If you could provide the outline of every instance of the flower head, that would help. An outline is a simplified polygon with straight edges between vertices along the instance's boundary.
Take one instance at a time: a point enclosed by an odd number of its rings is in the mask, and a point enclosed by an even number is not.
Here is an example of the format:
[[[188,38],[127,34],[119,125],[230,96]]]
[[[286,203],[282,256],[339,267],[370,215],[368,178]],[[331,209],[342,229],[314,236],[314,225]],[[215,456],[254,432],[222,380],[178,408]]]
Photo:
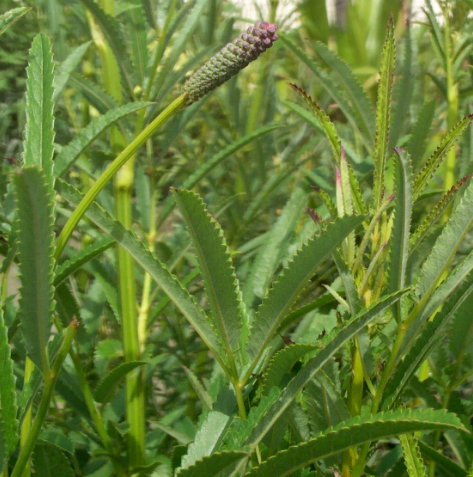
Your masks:
[[[273,42],[277,40],[276,25],[268,22],[258,21],[253,27],[249,27],[246,33],[242,33],[239,38],[228,44],[224,47],[187,80],[184,86],[184,90],[187,94],[189,99],[188,104],[195,102],[227,81],[254,60],[262,53],[272,46]]]

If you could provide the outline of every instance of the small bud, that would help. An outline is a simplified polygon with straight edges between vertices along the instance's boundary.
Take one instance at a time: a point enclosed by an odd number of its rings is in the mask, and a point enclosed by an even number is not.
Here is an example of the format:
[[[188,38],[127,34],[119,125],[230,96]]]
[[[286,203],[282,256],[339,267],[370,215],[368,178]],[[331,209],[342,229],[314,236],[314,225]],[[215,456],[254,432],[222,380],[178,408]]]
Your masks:
[[[198,100],[218,87],[235,75],[252,61],[258,58],[258,56],[272,46],[273,42],[278,38],[276,33],[277,25],[258,20],[254,27],[249,27],[247,33],[243,33],[231,43],[229,43],[208,61],[195,73],[186,81],[183,88],[188,97],[188,105]]]

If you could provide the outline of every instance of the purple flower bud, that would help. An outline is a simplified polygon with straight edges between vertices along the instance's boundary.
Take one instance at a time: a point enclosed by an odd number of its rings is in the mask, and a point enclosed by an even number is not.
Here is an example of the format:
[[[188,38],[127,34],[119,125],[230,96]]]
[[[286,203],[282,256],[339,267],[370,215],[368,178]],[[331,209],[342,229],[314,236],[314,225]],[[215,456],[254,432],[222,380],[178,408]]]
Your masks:
[[[225,82],[257,58],[262,52],[271,47],[273,43],[278,38],[276,33],[277,25],[259,20],[254,26],[248,28],[247,33],[243,33],[231,43],[229,43],[208,61],[195,73],[188,79],[184,85],[184,90],[188,97],[188,104],[195,102]]]

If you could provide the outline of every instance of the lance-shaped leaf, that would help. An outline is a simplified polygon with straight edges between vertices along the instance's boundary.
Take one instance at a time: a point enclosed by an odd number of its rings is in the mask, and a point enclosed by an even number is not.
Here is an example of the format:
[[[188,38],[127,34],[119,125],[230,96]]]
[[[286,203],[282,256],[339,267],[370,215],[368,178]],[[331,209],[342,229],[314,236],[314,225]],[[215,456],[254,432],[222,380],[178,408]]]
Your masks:
[[[304,366],[283,391],[280,397],[273,405],[268,412],[255,427],[252,433],[245,443],[255,445],[260,442],[269,430],[290,405],[299,393],[314,377],[344,344],[378,316],[391,306],[407,292],[405,290],[384,298],[367,309],[365,309],[352,319],[344,328],[337,332],[324,348]]]
[[[424,104],[418,114],[417,119],[411,131],[411,136],[406,146],[406,148],[412,159],[416,171],[425,152],[425,144],[433,121],[435,110],[435,101],[429,101]]]
[[[328,140],[334,154],[337,163],[339,164],[341,159],[341,151],[340,142],[333,124],[328,116],[304,89],[294,84],[288,84],[309,104]]]
[[[394,374],[386,387],[382,404],[382,409],[388,409],[393,405],[404,389],[406,385],[419,367],[442,337],[442,330],[463,303],[473,291],[473,274],[470,274],[447,300],[440,311],[436,314],[432,321],[428,321],[421,333],[401,363],[397,367]]]
[[[27,120],[26,124],[24,148],[24,162],[26,166],[36,165],[45,170],[48,177],[52,177],[54,145],[53,147],[54,136],[53,93],[54,67],[51,42],[48,37],[43,34],[39,34],[34,39],[28,56],[26,103],[26,114]]]
[[[463,133],[470,124],[473,118],[473,115],[469,115],[460,120],[447,134],[434,152],[429,158],[423,168],[418,174],[415,179],[414,186],[414,199],[417,199],[422,193],[433,175],[449,151],[455,144],[457,140]]]
[[[219,333],[230,363],[234,363],[234,353],[238,348],[241,335],[242,323],[247,320],[243,317],[244,313],[241,302],[239,285],[227,246],[220,226],[209,214],[202,200],[192,192],[184,190],[174,190],[174,196],[182,216],[186,224],[197,255],[198,262],[212,313],[214,324]]]
[[[2,306],[0,309],[0,423],[1,429],[0,444],[0,471],[2,471],[5,464],[8,460],[15,448],[18,440],[18,428],[15,383],[16,380],[13,371],[13,362],[11,358],[11,349],[8,340],[8,331],[5,325]],[[4,460],[1,458],[3,453]]]
[[[19,227],[18,236],[21,279],[20,306],[21,329],[27,351],[29,356],[38,368],[44,372],[49,369],[47,346],[50,334],[54,304],[54,291],[52,283],[54,278],[53,241],[53,200],[49,182],[45,173],[35,166],[21,168],[20,172],[14,176],[13,180],[15,191]]]
[[[374,139],[374,128],[375,120],[372,107],[366,93],[356,78],[348,64],[325,45],[323,42],[316,41],[313,46],[316,52],[336,74],[341,83],[345,86],[346,91],[353,107],[353,110],[357,117],[363,131],[369,138]]]
[[[447,208],[453,201],[457,193],[468,181],[471,177],[471,174],[462,178],[453,185],[451,189],[444,194],[441,199],[430,211],[422,222],[416,229],[410,238],[409,245],[409,253],[411,254],[428,234],[431,232],[434,226]]]
[[[473,223],[473,182],[470,182],[460,202],[454,211],[428,257],[422,267],[417,280],[417,286],[418,294],[424,302],[430,297],[438,283],[450,266],[458,248],[462,242],[468,231]]]
[[[391,101],[393,81],[395,66],[395,57],[396,53],[395,49],[394,30],[393,18],[391,18],[388,25],[387,35],[383,50],[380,73],[380,80],[378,88],[378,93],[376,115],[376,132],[375,153],[374,160],[375,164],[374,179],[374,187],[373,194],[375,207],[379,208],[383,199],[385,169],[388,151],[390,120]]]
[[[10,10],[0,16],[0,36],[16,21],[34,7],[19,7]]]
[[[402,446],[403,454],[405,462],[409,477],[426,477],[425,469],[424,466],[417,443],[417,439],[413,435],[409,434],[404,434],[400,436],[400,441]]]
[[[76,87],[80,90],[90,104],[103,114],[110,110],[119,106],[117,102],[113,97],[94,82],[77,73],[71,73],[70,79],[74,85]]]
[[[438,467],[442,469],[445,474],[450,477],[467,477],[467,472],[457,464],[450,459],[434,449],[423,442],[419,440],[418,444],[421,453],[424,458],[428,458],[435,462]]]
[[[442,411],[423,410],[421,411],[399,411],[391,413],[379,413],[369,417],[357,417],[327,430],[320,435],[309,441],[281,452],[247,473],[245,477],[283,477],[318,460],[338,453],[342,451],[374,440],[383,439],[401,434],[419,431],[449,429],[465,429],[456,415]]]
[[[75,474],[68,459],[59,447],[48,442],[40,441],[35,446],[32,458],[35,470],[35,474],[42,477],[74,477]]]
[[[216,477],[222,475],[221,472],[241,460],[249,457],[248,452],[240,451],[222,451],[224,452],[215,453],[196,462],[193,465],[181,470],[177,472],[176,477]]]
[[[320,262],[329,256],[332,252],[347,236],[353,230],[364,221],[365,216],[347,216],[336,220],[332,223],[318,236],[306,243],[298,253],[293,257],[292,261],[272,287],[264,299],[252,324],[248,344],[248,353],[254,367],[274,335],[280,324],[292,307],[312,276]]]
[[[70,76],[74,71],[76,69],[85,53],[92,42],[89,41],[73,50],[71,54],[64,60],[58,69],[58,72],[55,78],[54,85],[54,93],[53,97],[54,101],[57,101],[61,94]]]
[[[221,346],[218,336],[210,321],[203,311],[197,304],[195,300],[182,285],[176,277],[138,240],[134,234],[124,228],[120,223],[116,221],[95,202],[88,209],[86,216],[100,228],[109,235],[132,256],[139,265],[151,276],[187,319],[219,361],[224,367],[220,352]],[[77,206],[83,197],[81,193],[63,181],[57,179],[55,188],[72,205]]]
[[[407,263],[413,200],[412,195],[412,168],[410,158],[407,152],[396,147],[395,151],[398,157],[398,161],[396,161],[395,188],[395,206],[394,219],[391,234],[388,289],[390,293],[404,288]],[[396,318],[399,322],[401,318],[401,300],[396,305]]]
[[[54,171],[55,176],[60,177],[69,169],[88,146],[110,126],[120,119],[151,104],[146,102],[137,102],[135,103],[130,103],[109,111],[103,115],[93,120],[84,128],[80,130],[66,147],[64,147],[60,154],[55,158]]]

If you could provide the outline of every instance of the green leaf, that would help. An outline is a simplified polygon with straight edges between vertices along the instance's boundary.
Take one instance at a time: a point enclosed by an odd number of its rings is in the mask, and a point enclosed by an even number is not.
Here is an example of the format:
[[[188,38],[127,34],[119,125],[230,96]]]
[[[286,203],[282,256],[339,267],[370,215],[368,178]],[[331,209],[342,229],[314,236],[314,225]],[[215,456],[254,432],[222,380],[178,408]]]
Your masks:
[[[424,263],[421,269],[416,283],[417,287],[417,293],[423,302],[432,294],[440,280],[443,276],[450,266],[458,248],[462,242],[468,231],[473,223],[473,182],[470,182],[460,202],[451,215],[444,229],[435,244],[430,254]]]
[[[411,254],[419,245],[422,241],[432,230],[434,226],[443,214],[444,212],[456,197],[456,193],[466,184],[471,177],[471,174],[462,178],[453,185],[451,189],[444,194],[441,199],[430,211],[412,235],[409,244],[409,253]]]
[[[215,453],[196,462],[191,466],[181,470],[176,473],[176,477],[214,477],[220,476],[222,471],[245,458],[249,457],[247,452],[239,451],[225,451],[223,452]]]
[[[56,446],[72,455],[74,452],[74,445],[73,441],[66,436],[62,431],[53,429],[46,429],[41,431],[39,438],[39,440],[48,442]]]
[[[13,362],[11,356],[11,349],[8,340],[8,331],[5,325],[2,306],[0,308],[0,421],[2,429],[2,435],[0,439],[5,446],[5,462],[0,457],[0,473],[3,469],[3,465],[8,459],[16,447],[18,440],[18,427],[16,398],[15,383],[16,381],[13,370]]]
[[[134,102],[118,107],[91,121],[86,127],[81,129],[74,137],[68,145],[64,147],[60,154],[55,158],[54,173],[57,177],[63,176],[85,150],[86,148],[110,126],[120,119],[151,104],[147,102]]]
[[[391,18],[388,25],[386,40],[383,49],[381,64],[376,113],[376,135],[374,159],[375,164],[373,197],[375,207],[379,208],[382,202],[385,184],[384,183],[384,177],[388,151],[390,121],[391,99],[394,75],[396,50],[395,46],[393,18]]]
[[[419,439],[418,444],[420,451],[424,458],[426,457],[430,459],[435,462],[438,467],[447,475],[451,477],[467,477],[467,472],[454,462],[420,440]]]
[[[80,0],[90,12],[99,26],[113,52],[121,73],[123,82],[126,87],[127,95],[132,98],[133,96],[134,87],[136,84],[132,73],[133,69],[129,57],[125,39],[120,24],[117,19],[106,13],[99,5],[92,0]]]
[[[191,324],[217,358],[221,357],[218,351],[222,348],[218,337],[208,318],[197,304],[195,300],[183,287],[177,279],[131,232],[126,230],[120,223],[112,219],[97,203],[93,203],[86,213],[86,216],[124,248],[144,270],[148,272],[155,281],[168,296]],[[83,196],[77,190],[63,181],[56,180],[56,190],[72,205],[77,206]]]
[[[421,411],[399,411],[391,413],[379,413],[369,417],[357,417],[327,430],[322,434],[307,442],[280,452],[245,475],[247,477],[283,477],[318,460],[335,454],[350,448],[379,439],[383,439],[401,434],[419,431],[447,429],[463,429],[463,425],[455,415],[441,411],[423,410]]]
[[[320,236],[316,237],[303,246],[301,250],[294,256],[292,261],[269,291],[260,307],[251,327],[248,345],[248,354],[255,365],[273,337],[280,324],[292,307],[314,273],[319,263],[329,256],[332,252],[350,232],[363,222],[366,216],[347,216],[336,220],[327,226]]]
[[[292,344],[279,351],[274,355],[266,368],[264,376],[263,389],[262,391],[263,395],[267,395],[272,388],[279,385],[283,377],[290,372],[293,367],[302,357],[308,353],[318,350],[320,347],[319,345],[301,344]]]
[[[436,313],[433,319],[427,322],[409,352],[405,355],[404,359],[397,367],[385,390],[381,407],[384,410],[390,409],[404,389],[407,384],[418,368],[441,339],[443,335],[442,331],[464,301],[470,294],[473,290],[473,274],[470,274],[447,300],[440,311]]]
[[[440,26],[437,20],[436,14],[432,6],[431,0],[426,0],[427,8],[424,8],[423,10],[430,24],[432,36],[431,37],[434,48],[441,61],[443,64],[444,71],[447,67],[447,63],[446,54],[444,48],[444,36],[441,31]]]
[[[449,131],[435,151],[429,158],[423,168],[418,174],[415,179],[414,186],[414,199],[417,200],[424,190],[436,170],[446,156],[448,152],[454,145],[457,140],[463,133],[470,124],[473,119],[473,115],[468,115],[461,120]]]
[[[183,189],[190,189],[199,183],[202,178],[203,178],[226,159],[246,145],[258,138],[280,127],[279,125],[268,125],[270,126],[265,126],[251,133],[244,136],[223,149],[209,159],[204,161],[202,165],[183,182],[179,187]],[[162,211],[160,213],[159,221],[157,226],[158,230],[175,207],[175,202],[170,196],[164,203]]]
[[[184,190],[175,190],[173,194],[177,203],[182,216],[186,224],[197,255],[198,262],[212,313],[214,324],[224,345],[226,354],[229,360],[231,367],[235,367],[234,353],[238,349],[242,330],[242,323],[247,321],[244,314],[240,297],[240,289],[228,248],[225,241],[221,227],[209,214],[201,198],[192,192]]]
[[[90,104],[103,114],[112,109],[117,108],[119,106],[115,99],[107,92],[95,83],[81,75],[77,73],[72,73],[70,77],[71,80],[77,88],[81,90],[83,94]]]
[[[334,126],[330,119],[327,115],[305,90],[294,84],[290,83],[289,85],[304,99],[311,108],[328,140],[334,154],[336,162],[340,165],[341,157],[341,150],[340,141]]]
[[[19,224],[18,237],[21,280],[20,302],[22,333],[28,354],[37,367],[44,372],[49,369],[49,364],[46,347],[49,339],[54,307],[54,295],[53,280],[54,276],[53,243],[54,238],[53,201],[50,184],[44,172],[35,166],[24,167],[13,178],[16,197],[16,204]]]
[[[244,300],[247,307],[251,308],[255,296],[262,298],[266,294],[275,271],[279,265],[285,248],[294,232],[296,226],[299,219],[303,204],[307,199],[306,192],[299,188],[295,188],[289,200],[284,207],[279,216],[276,222],[273,226],[265,243],[260,249],[251,269],[244,291]]]
[[[388,292],[392,293],[405,287],[406,270],[409,253],[409,242],[412,211],[413,204],[412,189],[412,168],[409,154],[404,149],[394,148],[399,160],[396,162],[395,185],[395,204],[394,219],[391,233],[389,257],[389,269]],[[401,319],[401,300],[396,305],[396,318],[399,323]]]
[[[343,258],[338,250],[334,250],[333,255],[334,260],[337,267],[338,273],[342,281],[343,287],[345,291],[345,295],[348,303],[350,307],[351,314],[356,315],[361,311],[362,307],[362,303],[359,297],[355,281],[353,275],[352,271],[346,262]]]
[[[192,440],[188,435],[178,431],[171,427],[155,421],[149,421],[153,426],[159,429],[180,443],[187,446]]]
[[[205,409],[211,412],[212,406],[212,400],[209,394],[197,377],[191,370],[186,367],[187,366],[181,365],[189,381],[197,395],[201,401]]]
[[[435,101],[430,101],[423,104],[411,132],[411,136],[406,146],[406,148],[410,155],[416,170],[422,159],[425,152],[425,146],[435,113]]]
[[[39,34],[34,39],[28,56],[26,103],[26,124],[24,148],[24,162],[26,166],[36,165],[45,170],[48,178],[52,177],[53,164],[54,140],[53,90],[54,68],[51,43],[48,37],[43,34]]]
[[[336,74],[341,83],[345,86],[346,91],[353,107],[353,110],[357,117],[359,124],[361,124],[363,132],[372,140],[374,140],[374,130],[375,120],[372,108],[368,96],[354,75],[348,64],[326,46],[324,43],[317,41],[313,45],[316,52]]]
[[[74,477],[75,473],[71,467],[69,461],[63,453],[60,448],[53,444],[39,441],[35,446],[32,458],[35,471],[35,477]]]
[[[409,477],[426,477],[426,474],[424,466],[417,443],[418,442],[412,434],[404,434],[400,436],[400,440],[403,451],[404,458]]]
[[[370,138],[363,134],[363,130],[360,126],[361,122],[358,122],[357,117],[354,113],[352,108],[344,95],[340,90],[339,86],[333,82],[331,78],[326,75],[319,66],[319,65],[308,57],[304,51],[299,48],[284,35],[280,35],[279,38],[299,59],[316,75],[317,79],[327,91],[334,101],[338,105],[350,124],[354,130],[359,131],[364,144],[368,151],[371,150],[371,145]]]
[[[112,246],[115,242],[107,238],[102,238],[86,247],[76,254],[74,258],[66,261],[56,268],[54,281],[54,285],[57,286],[61,284],[67,277],[74,273],[86,263],[100,255]]]
[[[88,41],[82,45],[73,50],[73,51],[62,63],[58,69],[58,73],[55,77],[54,84],[54,89],[53,100],[56,102],[60,96],[65,86],[71,75],[77,67],[86,52],[92,41]]]
[[[148,63],[147,38],[147,28],[145,22],[144,14],[140,0],[132,0],[133,7],[128,10],[127,15],[127,29],[129,33],[134,69],[137,76],[137,81],[138,85],[143,85],[143,81]]]
[[[16,21],[24,15],[34,7],[19,7],[10,10],[0,16],[0,36]]]
[[[126,375],[137,368],[149,364],[144,361],[131,361],[122,364],[111,371],[100,381],[95,392],[95,400],[103,405],[108,402],[113,398],[118,386]]]
[[[283,391],[280,397],[271,408],[254,429],[246,443],[254,445],[260,442],[269,430],[289,406],[299,393],[314,377],[342,346],[379,315],[392,305],[404,295],[407,291],[402,291],[390,296],[385,297],[378,302],[367,309],[363,310],[349,322],[346,326],[336,333],[332,340],[314,357],[304,366]],[[347,217],[343,220],[352,219],[355,217]]]

